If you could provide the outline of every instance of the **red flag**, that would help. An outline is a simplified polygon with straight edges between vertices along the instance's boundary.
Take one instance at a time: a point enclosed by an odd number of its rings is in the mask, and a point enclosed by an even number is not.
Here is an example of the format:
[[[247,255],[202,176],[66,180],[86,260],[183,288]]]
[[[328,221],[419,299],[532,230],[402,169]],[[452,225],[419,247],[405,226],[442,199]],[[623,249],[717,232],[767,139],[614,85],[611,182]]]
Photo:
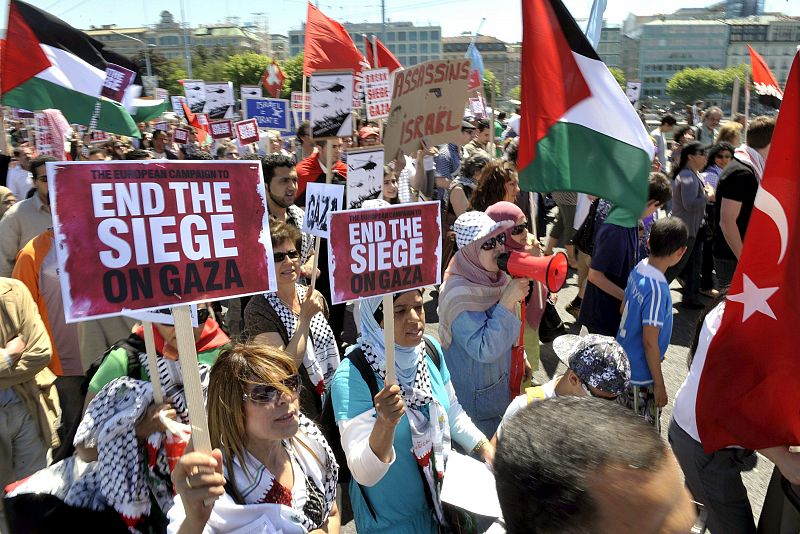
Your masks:
[[[350,69],[355,73],[360,72],[363,55],[359,52],[349,34],[340,23],[326,16],[310,3],[308,3],[307,22],[305,30],[304,59],[304,73],[307,77],[317,70],[336,69]]]
[[[698,431],[706,453],[734,444],[754,450],[776,446],[800,444],[800,358],[797,354],[797,328],[800,323],[800,284],[796,278],[800,268],[800,173],[795,161],[800,138],[796,125],[800,122],[800,55],[795,55],[786,88],[786,95],[774,132],[767,162],[749,222],[742,252],[727,298],[727,302],[719,330],[711,343],[699,386],[696,408]]]
[[[285,75],[280,68],[277,62],[273,59],[272,64],[267,67],[261,78],[261,82],[270,97],[275,98],[279,98],[282,90],[285,79]]]
[[[190,109],[187,105],[185,99],[181,101],[181,105],[183,109],[186,120],[195,130],[199,143],[202,144],[206,137],[207,133],[206,129],[200,122],[198,118],[196,113],[192,113]]]
[[[365,33],[364,38],[364,43],[366,55],[366,61],[370,68],[377,68],[377,65],[375,65],[373,52],[374,52],[372,44],[368,36]]]
[[[783,98],[783,92],[763,57],[749,45],[748,46],[751,58],[753,84],[758,97],[759,102],[764,105],[779,109]]]
[[[377,63],[371,63],[375,68],[382,67],[388,68],[390,73],[398,69],[403,68],[402,64],[397,59],[391,52],[374,34],[372,37],[376,43],[377,53]]]

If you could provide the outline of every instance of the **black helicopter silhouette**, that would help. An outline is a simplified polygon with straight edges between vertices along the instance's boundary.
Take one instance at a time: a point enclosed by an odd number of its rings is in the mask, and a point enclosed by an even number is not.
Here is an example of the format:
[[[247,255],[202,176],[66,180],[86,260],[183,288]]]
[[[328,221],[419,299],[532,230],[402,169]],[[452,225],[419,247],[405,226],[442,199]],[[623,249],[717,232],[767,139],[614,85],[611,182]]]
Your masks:
[[[205,91],[208,93],[213,93],[222,94],[226,93],[226,90],[221,88],[217,88],[219,89],[213,89]]]
[[[314,88],[317,92],[328,91],[332,93],[341,93],[345,88],[337,79],[335,83],[332,84],[327,87],[323,87],[315,84]]]
[[[367,171],[371,171],[377,167],[377,163],[372,160],[372,156],[370,156],[367,162],[363,164],[364,165],[358,167],[354,167],[350,165],[348,165],[351,171],[355,171],[358,170],[363,169]]]

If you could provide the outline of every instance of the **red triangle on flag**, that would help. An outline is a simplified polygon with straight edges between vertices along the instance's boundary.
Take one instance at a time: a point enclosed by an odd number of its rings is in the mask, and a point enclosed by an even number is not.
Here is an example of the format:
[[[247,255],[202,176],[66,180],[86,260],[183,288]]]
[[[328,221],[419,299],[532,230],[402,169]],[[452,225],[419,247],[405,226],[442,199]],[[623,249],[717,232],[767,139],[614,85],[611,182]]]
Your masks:
[[[2,71],[0,75],[0,89],[4,95],[52,65],[41,47],[38,39],[18,10],[16,1],[12,0],[9,7],[8,26],[5,45],[2,52]]]

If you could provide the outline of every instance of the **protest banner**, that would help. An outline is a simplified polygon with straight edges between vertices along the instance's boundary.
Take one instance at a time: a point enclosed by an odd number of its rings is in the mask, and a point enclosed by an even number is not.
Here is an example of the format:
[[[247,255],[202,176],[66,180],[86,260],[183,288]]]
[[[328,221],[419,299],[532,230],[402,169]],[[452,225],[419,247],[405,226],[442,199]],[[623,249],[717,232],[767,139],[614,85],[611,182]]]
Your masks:
[[[315,139],[352,136],[353,131],[352,118],[353,76],[352,72],[319,72],[311,75],[310,80],[311,92],[311,136]]]
[[[91,139],[91,143],[96,144],[101,144],[107,142],[110,138],[108,133],[103,131],[93,130],[90,135]]]
[[[367,112],[367,119],[372,120],[384,119],[388,117],[391,104],[391,78],[388,67],[363,71]]]
[[[640,99],[641,89],[641,83],[634,81],[635,82],[629,81],[626,84],[626,88],[625,92],[628,99],[634,107],[637,107],[638,103]]]
[[[467,96],[467,82],[470,72],[470,59],[458,60],[434,60],[419,64],[408,69],[395,71],[393,77],[392,101],[390,115],[386,124],[384,136],[385,152],[393,157],[400,148],[407,154],[415,154],[423,139],[430,146],[457,141],[460,135],[464,106]]]
[[[158,130],[168,132],[169,130],[169,123],[165,121],[159,121],[161,122],[157,122],[152,126],[154,126],[154,130]]]
[[[347,163],[348,169],[346,185],[347,189],[347,209],[355,209],[360,208],[363,202],[370,199],[382,198],[384,157],[383,147],[371,147],[366,149],[347,150]]]
[[[167,89],[160,88],[156,88],[155,90],[155,94],[154,95],[156,99],[166,100],[169,98],[169,94]]]
[[[185,128],[175,128],[173,131],[173,142],[180,144],[184,144],[188,143],[189,135],[189,130]]]
[[[129,310],[123,313],[124,316],[129,317],[138,321],[169,325],[175,324],[172,312],[173,307],[166,307],[148,310]],[[196,304],[190,304],[190,315],[193,328],[198,326],[197,308]]]
[[[235,106],[235,100],[232,82],[205,82],[205,96],[206,100],[203,112],[207,114],[210,119],[232,118]]]
[[[344,186],[331,184],[311,182],[307,185],[305,215],[303,221],[302,232],[322,238],[330,239],[329,226],[329,217],[331,213],[342,209],[343,204]]]
[[[258,142],[260,138],[257,122],[255,119],[248,119],[235,123],[234,127],[237,139],[242,146]]]
[[[34,117],[34,137],[36,149],[39,156],[52,156],[59,160],[65,160],[65,154],[63,138],[59,139],[56,132],[58,131],[51,122],[46,113],[35,112]]]
[[[311,107],[310,93],[304,93],[300,91],[291,91],[291,109],[298,111],[310,111]],[[305,96],[305,99],[302,97]]]
[[[331,237],[328,244],[330,262],[331,304],[337,304],[351,300],[410,290],[440,283],[441,239],[440,206],[436,201],[398,205],[384,208],[349,210],[331,213],[329,228]]]
[[[203,111],[206,102],[205,83],[201,80],[184,80],[183,84],[186,103],[192,113],[199,113]]]
[[[481,119],[486,117],[486,111],[483,99],[479,96],[476,97],[469,97],[469,107],[470,111],[476,118]]]
[[[34,119],[35,117],[34,112],[28,110],[17,108],[12,108],[12,118],[16,120],[27,119]]]
[[[125,91],[133,80],[135,73],[128,69],[112,63],[106,63],[105,77],[101,91],[101,96],[112,100],[116,102],[121,103],[124,97]]]
[[[234,137],[233,130],[232,122],[229,118],[224,120],[212,121],[210,124],[211,135],[213,139],[217,140],[218,139],[230,138]]]
[[[259,162],[232,162],[154,161],[145,160],[134,162],[60,162],[47,164],[59,270],[66,321],[70,323],[87,319],[118,315],[130,310],[151,309],[272,291],[276,288],[264,187]]]
[[[246,119],[256,119],[259,128],[286,132],[290,131],[290,104],[289,100],[266,98],[247,98],[243,104],[243,110]]]
[[[242,106],[247,98],[263,98],[263,91],[261,85],[242,85],[240,88],[240,95]]]
[[[172,109],[176,117],[182,121],[186,121],[185,114],[183,108],[181,104],[184,103],[189,104],[186,101],[185,97],[179,96],[172,96],[170,97]]]
[[[208,131],[210,128],[210,122],[209,117],[207,114],[203,113],[198,113],[196,116],[198,124],[204,129]]]

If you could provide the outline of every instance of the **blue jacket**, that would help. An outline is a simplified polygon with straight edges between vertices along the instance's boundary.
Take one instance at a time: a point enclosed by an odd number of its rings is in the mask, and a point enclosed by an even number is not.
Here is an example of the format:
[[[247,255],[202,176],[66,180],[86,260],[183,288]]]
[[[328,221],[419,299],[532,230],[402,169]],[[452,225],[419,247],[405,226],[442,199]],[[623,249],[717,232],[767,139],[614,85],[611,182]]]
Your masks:
[[[496,304],[484,312],[464,312],[458,315],[452,323],[452,343],[444,352],[454,389],[462,406],[478,428],[488,437],[494,434],[511,399],[509,388],[512,348],[519,335],[521,323],[516,315],[503,306]]]

